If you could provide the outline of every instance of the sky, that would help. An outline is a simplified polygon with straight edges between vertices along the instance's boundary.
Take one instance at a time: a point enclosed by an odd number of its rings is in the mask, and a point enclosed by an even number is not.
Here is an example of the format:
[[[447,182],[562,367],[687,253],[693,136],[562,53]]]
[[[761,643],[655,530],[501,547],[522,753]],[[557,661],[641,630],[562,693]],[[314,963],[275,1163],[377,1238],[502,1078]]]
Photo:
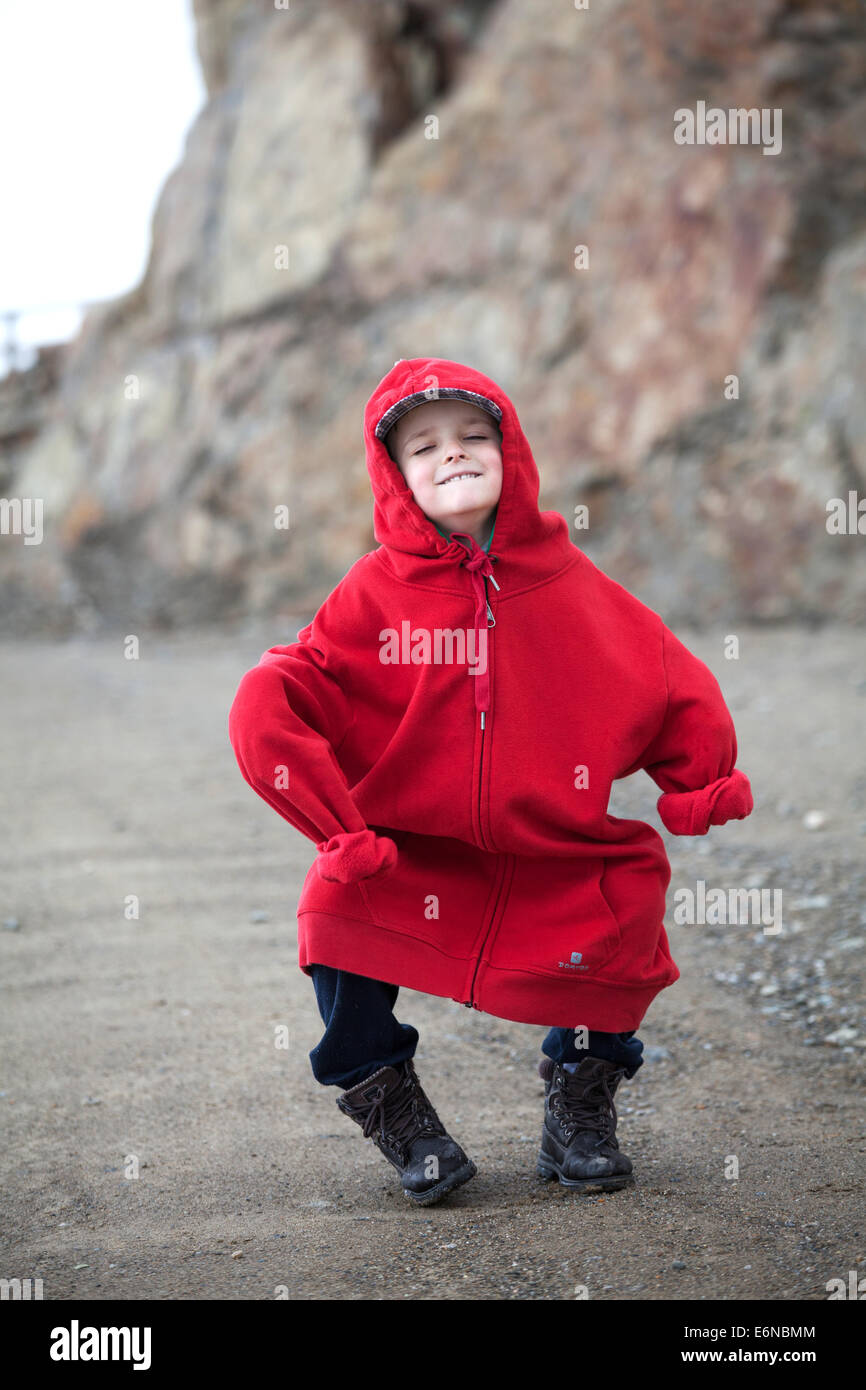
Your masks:
[[[182,158],[186,135],[206,96],[195,47],[191,0],[0,0],[0,173],[2,177],[2,213],[0,217],[0,313],[52,307],[53,312],[22,316],[16,330],[22,368],[34,360],[33,344],[69,340],[79,329],[82,303],[114,298],[134,287],[141,279],[149,252],[151,218],[166,177]],[[6,321],[0,323],[0,376],[8,370]]]

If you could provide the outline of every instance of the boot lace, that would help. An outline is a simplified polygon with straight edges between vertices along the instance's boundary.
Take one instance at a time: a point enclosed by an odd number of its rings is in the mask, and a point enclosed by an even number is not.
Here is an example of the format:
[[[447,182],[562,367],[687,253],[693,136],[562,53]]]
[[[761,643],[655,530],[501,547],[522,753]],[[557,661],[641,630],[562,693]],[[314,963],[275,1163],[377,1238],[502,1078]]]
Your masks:
[[[600,1134],[599,1143],[607,1140],[612,1147],[619,1147],[613,1133],[618,1119],[611,1086],[615,1089],[625,1072],[626,1068],[619,1068],[615,1072],[603,1074],[591,1081],[580,1083],[580,1090],[575,1087],[576,1076],[563,1072],[563,1083],[552,1105],[553,1112],[561,1122],[564,1133],[569,1140],[578,1130],[594,1130]]]
[[[400,1087],[392,1090],[389,1098],[384,1087],[377,1083],[372,1103],[364,1121],[363,1130],[364,1136],[370,1138],[377,1127],[383,1141],[393,1140],[403,1151],[412,1139],[423,1133],[444,1133],[438,1118],[421,1090],[420,1085],[412,1072],[408,1070],[404,1072]]]

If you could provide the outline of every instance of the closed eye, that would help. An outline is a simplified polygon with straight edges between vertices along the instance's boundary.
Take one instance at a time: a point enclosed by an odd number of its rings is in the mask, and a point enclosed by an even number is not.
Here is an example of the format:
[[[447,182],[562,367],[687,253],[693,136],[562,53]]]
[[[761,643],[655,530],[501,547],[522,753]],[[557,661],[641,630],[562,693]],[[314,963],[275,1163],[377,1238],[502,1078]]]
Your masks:
[[[488,437],[484,433],[464,436],[468,439],[485,439]],[[430,448],[435,446],[431,445],[427,445],[412,452],[415,454],[419,454],[428,450]]]

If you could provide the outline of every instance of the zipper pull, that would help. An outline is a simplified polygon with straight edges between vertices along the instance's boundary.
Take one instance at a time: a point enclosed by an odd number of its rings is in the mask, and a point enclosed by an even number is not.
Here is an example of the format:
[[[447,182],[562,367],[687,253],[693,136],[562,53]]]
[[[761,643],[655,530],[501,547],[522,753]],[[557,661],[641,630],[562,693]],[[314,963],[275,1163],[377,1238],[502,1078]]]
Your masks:
[[[484,586],[485,598],[487,609],[487,624],[488,628],[492,627],[496,625],[496,620],[493,614],[490,606],[487,588],[487,580],[490,579],[498,591],[500,587],[492,574],[484,576]]]

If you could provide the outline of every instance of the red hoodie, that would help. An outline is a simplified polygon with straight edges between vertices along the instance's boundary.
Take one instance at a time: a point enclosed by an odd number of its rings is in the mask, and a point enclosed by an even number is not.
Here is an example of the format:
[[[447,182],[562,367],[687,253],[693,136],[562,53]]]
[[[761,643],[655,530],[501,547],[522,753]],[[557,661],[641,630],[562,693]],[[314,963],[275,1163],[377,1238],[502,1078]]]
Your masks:
[[[644,768],[663,790],[657,809],[669,832],[696,835],[753,809],[749,780],[736,768],[736,732],[716,679],[651,610],[594,565],[570,539],[564,517],[538,508],[539,474],[512,402],[495,382],[474,369],[443,359],[401,359],[376,387],[365,409],[364,433],[378,547],[357,560],[292,645],[271,647],[241,681],[229,717],[229,735],[244,778],[276,811],[317,845],[298,903],[300,969],[320,963],[458,1001],[495,1016],[528,1023],[616,1032],[637,1029],[656,994],[679,978],[662,923],[671,871],[662,838],[649,824],[607,814],[612,781]],[[467,535],[447,537],[424,515],[375,428],[392,405],[416,393],[420,404],[448,386],[478,393],[501,409],[502,486],[489,553]]]

